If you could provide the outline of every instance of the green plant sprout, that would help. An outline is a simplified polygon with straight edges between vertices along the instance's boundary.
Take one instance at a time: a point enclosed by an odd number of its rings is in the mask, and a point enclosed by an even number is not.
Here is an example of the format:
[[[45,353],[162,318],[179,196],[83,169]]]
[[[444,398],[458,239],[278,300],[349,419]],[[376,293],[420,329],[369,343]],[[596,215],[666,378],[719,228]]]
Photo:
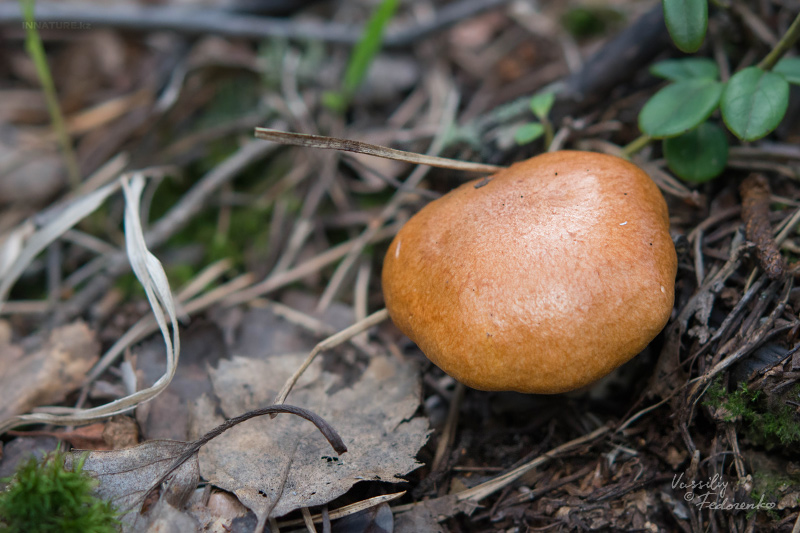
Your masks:
[[[46,103],[51,119],[53,128],[60,144],[71,186],[76,189],[81,181],[81,177],[79,167],[61,111],[50,70],[47,61],[42,41],[36,29],[34,13],[35,0],[20,0],[20,5],[23,12],[26,33],[25,46],[28,53],[32,59],[43,90]]]
[[[548,146],[552,143],[554,134],[552,124],[548,116],[555,100],[555,95],[551,91],[533,96],[530,101],[530,108],[533,113],[539,120],[539,122],[530,122],[519,127],[514,134],[514,140],[520,145],[531,143],[543,135],[545,136],[545,146]]]
[[[721,82],[718,66],[709,58],[687,58],[662,61],[652,66],[651,73],[672,82],[651,97],[639,113],[639,128],[644,134],[622,150],[630,156],[654,139],[662,140],[662,147],[669,168],[683,180],[693,183],[702,183],[720,175],[727,164],[728,140],[722,128],[708,120],[718,108],[726,128],[742,141],[754,141],[771,133],[780,123],[788,109],[790,84],[800,84],[800,58],[780,58],[800,37],[800,14],[772,51],[757,65],[742,69],[725,82]],[[685,51],[695,51],[702,43],[707,23],[707,0],[663,0],[665,17],[670,34],[678,47]],[[702,3],[705,12],[702,28],[696,23],[695,12]]]
[[[34,456],[22,463],[13,477],[0,480],[10,485],[0,494],[0,533],[109,533],[117,531],[117,514],[110,503],[97,498],[92,492],[98,482],[82,471],[85,456],[75,463],[73,472],[64,469],[65,453],[58,449],[39,463]]]
[[[399,6],[399,0],[383,0],[375,10],[366,25],[361,39],[355,47],[348,63],[341,89],[337,92],[326,92],[323,96],[323,102],[325,106],[338,112],[343,112],[349,104],[356,91],[365,78],[370,67],[381,46],[386,27]]]

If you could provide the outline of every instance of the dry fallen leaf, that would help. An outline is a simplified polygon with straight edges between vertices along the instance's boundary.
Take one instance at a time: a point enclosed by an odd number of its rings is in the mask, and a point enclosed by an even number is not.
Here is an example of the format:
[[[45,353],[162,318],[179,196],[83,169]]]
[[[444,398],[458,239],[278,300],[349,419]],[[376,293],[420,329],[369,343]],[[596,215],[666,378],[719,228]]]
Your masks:
[[[427,419],[413,416],[419,404],[420,390],[417,368],[384,356],[377,356],[371,360],[365,372],[352,386],[344,387],[337,376],[322,370],[322,361],[318,359],[301,378],[289,397],[290,402],[315,411],[337,430],[348,447],[348,453],[341,457],[332,456],[325,442],[307,436],[315,430],[286,416],[272,420],[263,418],[235,428],[203,448],[199,454],[202,476],[212,484],[236,494],[242,502],[257,515],[261,524],[269,516],[280,516],[299,508],[324,504],[345,493],[352,485],[362,480],[403,481],[400,477],[421,465],[414,458],[429,436]],[[221,361],[217,369],[209,371],[222,414],[228,416],[270,403],[285,381],[305,358],[305,354],[268,357],[262,360],[239,357]],[[197,434],[219,423],[221,419],[212,399],[204,398],[193,406]]]
[[[196,319],[187,329],[181,332],[181,360],[170,386],[152,401],[140,405],[136,411],[136,420],[139,422],[144,439],[160,439],[189,440],[188,428],[189,420],[188,406],[203,393],[211,391],[211,384],[206,370],[207,366],[215,364],[227,351],[220,330],[214,325]],[[139,388],[151,387],[163,374],[165,351],[164,343],[155,337],[140,344],[136,349],[136,369],[140,377]]]
[[[159,479],[179,456],[186,450],[189,444],[178,441],[152,440],[137,446],[121,450],[84,452],[75,450],[65,463],[65,468],[72,468],[72,460],[78,460],[85,455],[84,470],[97,478],[100,484],[97,489],[98,496],[111,502],[119,511],[128,513],[122,516],[123,531],[133,531],[141,527],[146,520],[139,513],[144,497],[152,487],[154,480]],[[187,461],[173,472],[164,492],[164,499],[173,506],[178,507],[183,505],[196,487],[199,477],[196,455]]]
[[[0,420],[29,411],[38,406],[56,404],[64,400],[67,394],[81,386],[88,371],[99,358],[99,345],[93,332],[82,322],[76,322],[53,330],[45,342],[32,353],[23,355],[21,350],[14,346],[5,346],[0,352]]]
[[[307,410],[288,405],[271,405],[229,418],[193,442],[161,440],[152,440],[135,447],[111,451],[74,451],[66,457],[65,468],[72,469],[74,461],[84,461],[83,470],[92,475],[99,481],[97,492],[100,497],[111,502],[122,515],[121,519],[123,532],[138,531],[151,522],[155,523],[162,513],[164,503],[178,510],[182,509],[197,487],[199,476],[197,452],[210,441],[236,425],[266,414],[290,413],[305,419],[313,423],[337,453],[345,453],[347,449],[338,434],[320,417]],[[158,500],[152,500],[157,494]]]
[[[138,426],[133,418],[123,415],[117,415],[108,420],[104,425],[102,433],[102,439],[109,448],[115,450],[135,446],[139,441],[139,430]]]
[[[13,436],[42,437],[53,437],[68,443],[73,447],[88,450],[109,450],[113,448],[103,440],[103,436],[105,425],[104,423],[96,423],[69,430],[14,431],[9,431],[8,434]]]

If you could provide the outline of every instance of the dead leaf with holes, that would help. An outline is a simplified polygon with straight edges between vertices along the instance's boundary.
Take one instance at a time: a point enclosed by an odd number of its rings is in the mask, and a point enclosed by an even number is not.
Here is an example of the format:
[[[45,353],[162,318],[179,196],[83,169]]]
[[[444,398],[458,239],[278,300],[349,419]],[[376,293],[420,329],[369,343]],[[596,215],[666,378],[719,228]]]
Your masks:
[[[211,441],[237,425],[263,415],[284,413],[293,414],[309,421],[319,430],[336,453],[341,454],[348,450],[335,430],[317,415],[307,410],[288,405],[271,405],[229,418],[193,442],[162,440],[152,440],[134,447],[112,451],[74,451],[67,455],[65,465],[66,469],[73,469],[75,462],[83,461],[83,470],[99,480],[97,491],[99,497],[112,503],[121,516],[123,533],[141,530],[147,523],[153,524],[162,519],[168,523],[173,523],[174,514],[167,507],[181,511],[196,488],[199,480],[197,452]],[[148,512],[151,503],[154,509]]]
[[[278,517],[298,508],[322,505],[340,496],[361,480],[402,481],[401,476],[421,466],[414,458],[429,436],[427,419],[413,416],[419,405],[420,391],[419,375],[416,367],[385,356],[375,356],[355,383],[349,386],[343,385],[339,377],[323,370],[321,358],[308,368],[289,396],[288,402],[315,411],[339,432],[349,451],[340,457],[332,457],[326,442],[309,437],[313,429],[289,422],[286,418],[269,419],[265,417],[235,428],[211,442],[200,451],[201,475],[212,484],[232,492],[257,515],[261,524],[269,517]],[[306,354],[275,356],[259,360],[241,357],[223,361],[209,373],[220,406],[206,396],[194,405],[195,435],[221,422],[220,412],[227,416],[270,403],[286,380],[301,364]]]
[[[89,473],[99,481],[97,490],[98,496],[111,502],[117,510],[124,513],[121,518],[123,532],[140,530],[149,519],[139,514],[144,497],[152,488],[153,482],[165,473],[176,459],[191,445],[180,441],[152,440],[134,447],[113,451],[75,451],[67,456],[66,467],[71,470],[73,461],[78,461],[84,458],[83,470]],[[165,502],[174,507],[181,507],[196,488],[199,478],[197,459],[196,454],[177,468],[172,474],[162,495]]]

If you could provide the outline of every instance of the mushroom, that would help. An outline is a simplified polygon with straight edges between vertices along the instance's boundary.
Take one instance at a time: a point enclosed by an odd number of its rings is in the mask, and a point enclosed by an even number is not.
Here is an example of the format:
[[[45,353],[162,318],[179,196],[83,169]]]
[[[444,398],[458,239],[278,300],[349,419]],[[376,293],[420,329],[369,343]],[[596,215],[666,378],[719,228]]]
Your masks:
[[[424,207],[401,228],[388,249],[382,273],[383,291],[390,316],[399,329],[415,342],[431,361],[460,382],[477,389],[549,394],[565,392],[590,384],[641,352],[666,324],[672,311],[677,258],[670,235],[667,206],[658,188],[640,168],[618,157],[588,152],[563,151],[544,154],[516,164],[488,178],[470,181]]]

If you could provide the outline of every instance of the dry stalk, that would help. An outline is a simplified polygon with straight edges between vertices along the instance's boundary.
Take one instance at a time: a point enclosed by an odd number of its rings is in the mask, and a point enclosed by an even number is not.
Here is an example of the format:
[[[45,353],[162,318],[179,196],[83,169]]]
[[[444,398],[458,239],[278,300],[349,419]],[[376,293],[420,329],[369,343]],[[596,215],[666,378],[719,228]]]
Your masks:
[[[255,128],[255,137],[277,143],[323,149],[331,149],[358,153],[415,164],[419,164],[442,168],[482,173],[494,173],[505,168],[498,166],[450,159],[404,151],[358,141],[333,137],[287,132],[265,128]]]
[[[284,403],[286,398],[297,381],[303,373],[313,361],[320,352],[337,346],[353,338],[353,337],[388,318],[389,315],[387,309],[381,309],[354,324],[318,343],[301,365],[287,381],[282,388],[275,400],[275,405],[280,405]]]

